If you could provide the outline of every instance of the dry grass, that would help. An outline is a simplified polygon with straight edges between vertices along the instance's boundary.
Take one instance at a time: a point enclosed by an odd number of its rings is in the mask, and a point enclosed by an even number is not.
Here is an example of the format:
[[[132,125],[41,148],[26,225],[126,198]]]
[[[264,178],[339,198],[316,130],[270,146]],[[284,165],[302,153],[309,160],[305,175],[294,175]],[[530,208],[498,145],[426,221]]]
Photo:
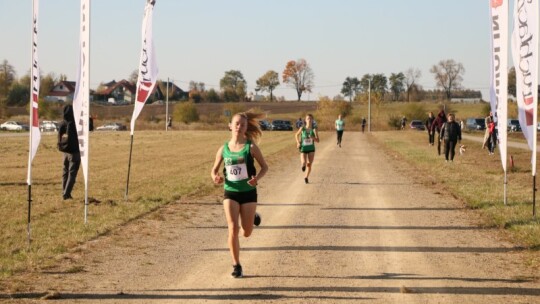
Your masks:
[[[504,176],[499,155],[489,156],[486,150],[481,150],[481,143],[462,141],[467,146],[467,150],[463,156],[457,155],[453,163],[446,163],[443,156],[438,156],[435,147],[428,146],[427,132],[407,131],[384,132],[373,133],[373,138],[388,150],[394,157],[402,159],[411,165],[407,173],[413,178],[429,187],[442,187],[456,197],[462,199],[471,209],[478,209],[484,216],[487,226],[504,228],[508,231],[515,242],[532,249],[540,249],[540,216],[534,219],[532,215],[532,179],[530,165],[531,153],[524,149],[509,148],[508,153],[514,157],[514,167],[510,169],[510,162],[508,166],[508,205],[504,207]],[[537,212],[540,210],[537,201]]]
[[[135,133],[130,183],[129,201],[124,201],[128,163],[130,137],[128,132],[94,132],[91,136],[89,175],[89,205],[88,224],[84,225],[84,180],[81,168],[73,193],[74,200],[62,201],[61,194],[62,153],[57,152],[55,134],[44,135],[33,165],[32,245],[28,246],[26,229],[27,217],[27,189],[26,180],[28,156],[28,136],[1,137],[0,152],[2,159],[0,166],[0,232],[0,277],[7,277],[17,272],[46,267],[55,263],[53,257],[65,252],[76,245],[107,233],[120,225],[185,196],[203,196],[221,192],[210,182],[209,173],[217,150],[227,139],[230,132],[218,131],[191,131],[187,132],[141,131]],[[289,132],[266,132],[261,143],[261,148],[270,165],[282,156],[295,153],[293,134]]]

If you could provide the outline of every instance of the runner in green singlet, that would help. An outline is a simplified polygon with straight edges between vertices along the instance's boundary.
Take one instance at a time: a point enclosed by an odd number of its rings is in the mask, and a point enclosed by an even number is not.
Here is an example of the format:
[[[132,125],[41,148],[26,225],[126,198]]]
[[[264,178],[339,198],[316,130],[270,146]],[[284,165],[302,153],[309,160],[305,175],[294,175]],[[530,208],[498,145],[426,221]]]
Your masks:
[[[300,155],[302,167],[302,171],[305,171],[305,175],[304,180],[306,184],[309,183],[309,175],[310,175],[315,154],[315,142],[319,142],[319,138],[318,134],[317,129],[313,127],[313,116],[310,114],[308,114],[305,119],[305,124],[295,135],[298,149],[299,148],[301,155]]]
[[[231,133],[231,139],[218,149],[211,173],[211,178],[215,184],[224,183],[225,194],[223,204],[228,226],[228,243],[233,262],[233,268],[232,277],[240,279],[243,275],[243,271],[239,257],[240,253],[239,234],[241,225],[244,237],[249,237],[253,230],[253,225],[260,225],[260,216],[256,213],[257,199],[256,187],[260,179],[266,174],[268,167],[260,150],[254,142],[258,140],[262,133],[259,126],[258,119],[263,118],[262,114],[250,112],[242,112],[234,115],[229,126]],[[222,163],[224,163],[224,177],[220,176],[219,172]],[[254,160],[260,165],[260,170],[257,174],[254,164]]]

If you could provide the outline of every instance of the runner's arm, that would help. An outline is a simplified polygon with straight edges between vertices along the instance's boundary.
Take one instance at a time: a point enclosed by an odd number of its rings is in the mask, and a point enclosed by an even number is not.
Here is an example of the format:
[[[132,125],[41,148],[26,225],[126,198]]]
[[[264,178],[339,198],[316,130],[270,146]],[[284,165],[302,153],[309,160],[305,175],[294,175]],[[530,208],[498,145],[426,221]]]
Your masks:
[[[211,171],[211,175],[212,181],[216,184],[220,184],[225,180],[219,174],[219,169],[223,160],[222,155],[222,153],[223,147],[220,147],[217,152],[216,154],[215,161],[213,167]]]
[[[251,149],[251,154],[253,157],[261,167],[257,175],[252,177],[248,183],[252,186],[256,186],[259,179],[260,180],[265,175],[268,170],[268,166],[258,146],[254,144],[252,144]]]
[[[298,130],[295,135],[296,142],[297,144],[297,148],[300,148],[300,135],[302,131],[302,128],[298,129]]]
[[[319,140],[319,137],[317,129],[313,129],[315,136],[315,140],[318,144]]]

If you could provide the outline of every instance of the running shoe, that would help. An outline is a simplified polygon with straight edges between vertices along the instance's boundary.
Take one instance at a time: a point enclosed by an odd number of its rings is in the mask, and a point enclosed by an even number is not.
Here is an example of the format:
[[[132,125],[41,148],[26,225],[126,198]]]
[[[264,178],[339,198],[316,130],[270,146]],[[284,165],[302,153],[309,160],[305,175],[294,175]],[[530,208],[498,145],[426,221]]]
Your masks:
[[[306,166],[304,165],[301,167],[303,173],[304,171],[305,173]]]
[[[310,183],[309,182],[308,178],[306,176],[304,179],[306,184]]]
[[[254,225],[257,226],[259,226],[261,223],[261,218],[259,214],[257,213],[255,213],[254,221]]]
[[[235,278],[242,278],[243,276],[242,266],[239,264],[237,265],[233,265],[233,272],[231,274],[232,277]]]

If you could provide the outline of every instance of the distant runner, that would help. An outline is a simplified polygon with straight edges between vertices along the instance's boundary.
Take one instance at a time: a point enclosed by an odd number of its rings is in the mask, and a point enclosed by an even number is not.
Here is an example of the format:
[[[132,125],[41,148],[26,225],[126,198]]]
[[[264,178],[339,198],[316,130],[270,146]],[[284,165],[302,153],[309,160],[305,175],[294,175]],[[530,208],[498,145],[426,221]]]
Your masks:
[[[229,126],[231,133],[231,139],[218,149],[211,173],[212,180],[216,184],[224,183],[224,209],[228,225],[228,243],[233,262],[233,271],[230,275],[234,278],[243,278],[243,271],[239,257],[240,253],[239,234],[241,225],[244,237],[250,237],[254,225],[260,225],[261,217],[256,213],[257,199],[256,187],[259,181],[267,173],[268,167],[258,146],[254,143],[262,134],[257,120],[263,117],[261,113],[243,112],[234,115]],[[224,162],[224,178],[219,175],[219,170],[222,162]],[[258,174],[254,165],[255,159],[261,168]]]
[[[309,182],[309,177],[314,159],[315,153],[315,142],[319,142],[319,138],[317,130],[313,125],[313,116],[310,114],[308,114],[305,119],[305,124],[295,135],[297,146],[301,153],[301,157],[302,171],[306,172],[304,180],[307,185]]]
[[[341,149],[341,143],[345,124],[342,118],[342,114],[338,115],[338,119],[335,122],[335,126],[337,134],[337,144]]]

